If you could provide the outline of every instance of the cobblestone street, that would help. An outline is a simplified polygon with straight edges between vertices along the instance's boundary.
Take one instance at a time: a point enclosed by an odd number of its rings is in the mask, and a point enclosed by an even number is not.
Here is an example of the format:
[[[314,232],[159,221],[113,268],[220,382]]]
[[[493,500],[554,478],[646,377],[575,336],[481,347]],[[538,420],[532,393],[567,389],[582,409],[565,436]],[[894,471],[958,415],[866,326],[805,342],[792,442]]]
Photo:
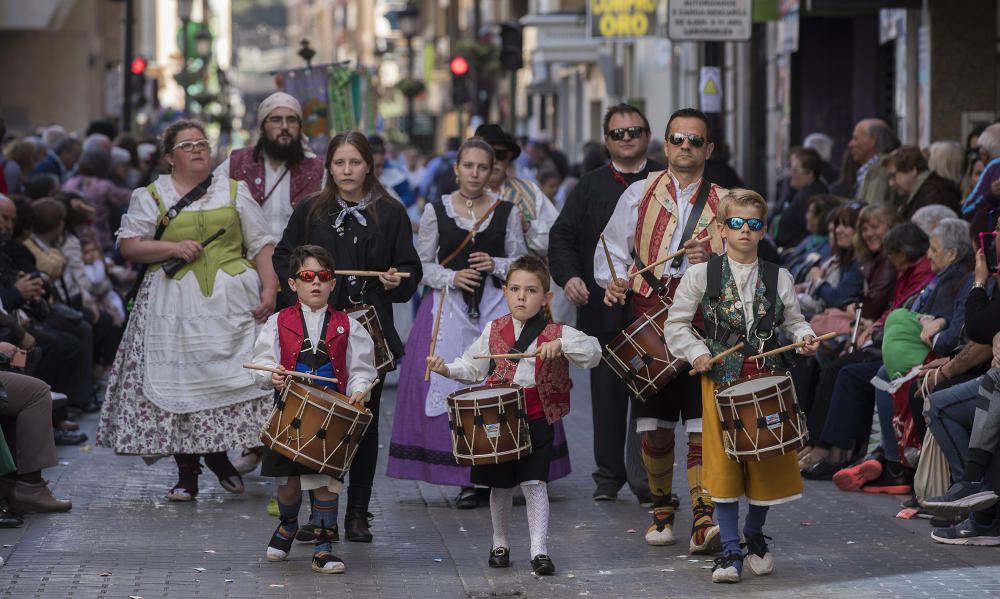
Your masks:
[[[686,556],[686,543],[660,548],[647,547],[642,536],[648,515],[625,490],[616,502],[592,502],[591,418],[584,377],[578,371],[574,409],[567,423],[574,473],[551,486],[552,517],[549,547],[559,574],[539,580],[530,573],[527,526],[522,507],[516,506],[512,535],[512,569],[491,571],[485,564],[491,541],[488,508],[461,512],[450,507],[455,490],[378,476],[373,502],[375,543],[369,545],[341,542],[334,549],[347,563],[346,575],[324,576],[309,571],[310,545],[296,545],[289,562],[274,564],[264,560],[264,547],[276,521],[264,512],[272,487],[268,480],[250,475],[244,496],[227,495],[209,475],[202,475],[202,492],[194,504],[166,503],[164,493],[175,481],[174,463],[165,461],[148,468],[140,459],[115,457],[110,451],[86,446],[60,449],[61,466],[45,472],[56,495],[74,500],[73,511],[64,515],[28,516],[25,527],[0,531],[1,555],[7,562],[0,570],[0,592],[5,597],[342,597],[675,597],[694,594],[734,594],[773,597],[930,597],[1000,595],[1000,554],[994,549],[932,545],[927,520],[894,520],[899,501],[894,497],[837,492],[830,483],[807,483],[805,499],[773,509],[765,532],[774,538],[775,575],[758,579],[748,572],[740,586],[711,585],[708,558]],[[387,390],[385,403],[381,473],[393,411],[394,393]],[[676,529],[681,537],[690,526],[690,511],[681,509]],[[676,468],[675,489],[685,492],[684,469]],[[97,417],[85,419],[91,438]]]

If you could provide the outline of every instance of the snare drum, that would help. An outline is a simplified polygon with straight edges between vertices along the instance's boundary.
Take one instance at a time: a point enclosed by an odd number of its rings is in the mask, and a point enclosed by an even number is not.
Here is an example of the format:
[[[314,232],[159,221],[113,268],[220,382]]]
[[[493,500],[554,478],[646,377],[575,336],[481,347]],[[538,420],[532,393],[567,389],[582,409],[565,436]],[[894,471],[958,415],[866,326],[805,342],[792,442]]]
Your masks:
[[[475,465],[498,464],[513,461],[529,455],[532,450],[523,389],[515,385],[482,385],[456,391],[447,397],[449,424],[453,442],[453,452],[456,462],[461,465]]]
[[[644,401],[653,396],[688,366],[683,359],[672,356],[664,341],[663,328],[668,315],[669,305],[661,299],[658,307],[641,315],[627,328],[613,339],[606,347],[603,359],[628,386],[634,395]]]
[[[346,310],[355,320],[363,325],[374,341],[375,353],[375,361],[374,365],[379,374],[380,378],[384,380],[385,374],[394,369],[394,357],[383,334],[377,311],[372,306],[365,304],[360,304]]]
[[[761,461],[800,449],[808,439],[808,430],[805,417],[799,409],[792,378],[785,374],[759,374],[732,382],[719,388],[715,396],[723,437],[723,445],[728,456],[738,462]]]
[[[342,479],[349,469],[354,456],[372,418],[372,414],[366,409],[359,410],[350,404],[344,396],[330,389],[315,387],[288,376],[281,398],[276,405],[260,438],[264,445],[292,461],[324,474]]]

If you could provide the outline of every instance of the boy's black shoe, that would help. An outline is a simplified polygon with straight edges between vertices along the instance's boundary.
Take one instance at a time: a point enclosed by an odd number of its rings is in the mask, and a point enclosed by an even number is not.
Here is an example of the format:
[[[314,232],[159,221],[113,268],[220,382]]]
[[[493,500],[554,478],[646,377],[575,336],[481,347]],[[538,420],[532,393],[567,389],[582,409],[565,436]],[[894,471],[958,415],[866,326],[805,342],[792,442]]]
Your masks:
[[[348,512],[345,518],[345,536],[346,540],[352,542],[371,543],[373,538],[371,531],[370,533],[369,519],[373,517],[372,513],[362,512]]]
[[[489,567],[494,568],[506,568],[510,566],[509,548],[504,547],[499,547],[495,548],[491,548],[490,555],[488,562]]]
[[[544,554],[538,554],[532,558],[531,562],[533,573],[540,576],[550,576],[555,574],[555,567],[550,557]]]

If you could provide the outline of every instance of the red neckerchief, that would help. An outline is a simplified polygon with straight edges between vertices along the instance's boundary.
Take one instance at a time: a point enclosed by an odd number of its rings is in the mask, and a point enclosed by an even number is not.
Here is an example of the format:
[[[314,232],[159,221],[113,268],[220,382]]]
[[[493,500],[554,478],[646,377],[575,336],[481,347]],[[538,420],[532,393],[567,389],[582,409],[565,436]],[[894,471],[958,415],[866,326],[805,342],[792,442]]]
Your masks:
[[[621,172],[617,170],[611,161],[609,161],[608,165],[614,180],[622,185],[627,188],[629,185]]]

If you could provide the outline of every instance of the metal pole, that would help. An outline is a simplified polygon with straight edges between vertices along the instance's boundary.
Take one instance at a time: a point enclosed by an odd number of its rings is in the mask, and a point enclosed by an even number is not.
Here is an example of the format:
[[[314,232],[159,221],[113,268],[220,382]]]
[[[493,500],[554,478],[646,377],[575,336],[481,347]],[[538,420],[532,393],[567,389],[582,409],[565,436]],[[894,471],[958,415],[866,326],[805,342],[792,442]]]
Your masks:
[[[190,101],[187,83],[189,45],[188,34],[189,19],[182,19],[182,69],[181,74],[183,93],[183,116],[187,118],[190,114]]]
[[[122,132],[131,132],[133,123],[131,97],[133,75],[131,71],[131,66],[134,59],[134,42],[133,38],[134,22],[134,5],[133,0],[125,0],[124,31],[123,76],[122,123]]]
[[[477,64],[473,73],[472,81],[473,85],[473,103],[471,113],[473,117],[480,115],[481,71],[481,65]],[[474,0],[473,31],[473,40],[478,42],[482,25],[481,14],[481,0]]]
[[[511,135],[515,135],[517,122],[516,115],[517,71],[511,70],[509,74],[509,126],[508,131]]]
[[[410,144],[413,145],[414,131],[414,115],[415,97],[411,90],[407,94],[407,125],[406,129]],[[414,71],[413,36],[406,36],[407,52],[407,71],[411,83],[414,79]]]

